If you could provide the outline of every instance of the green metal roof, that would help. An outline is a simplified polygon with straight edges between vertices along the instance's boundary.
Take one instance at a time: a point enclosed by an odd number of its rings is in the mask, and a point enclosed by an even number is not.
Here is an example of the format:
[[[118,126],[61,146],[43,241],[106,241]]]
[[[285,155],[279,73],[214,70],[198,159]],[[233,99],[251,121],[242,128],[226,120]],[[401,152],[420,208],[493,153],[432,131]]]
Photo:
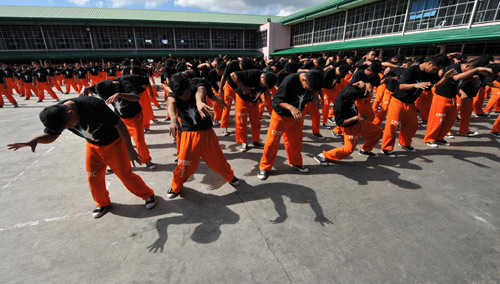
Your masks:
[[[401,46],[442,43],[457,42],[476,42],[483,41],[500,40],[500,23],[494,25],[466,28],[441,30],[439,31],[431,31],[416,33],[408,33],[404,35],[396,35],[363,39],[355,40],[350,40],[343,42],[338,42],[305,46],[292,48],[271,53],[271,55],[282,55],[306,53],[311,53],[344,50],[351,50],[367,48],[371,48],[395,46]]]
[[[113,58],[138,57],[141,58],[158,58],[168,56],[169,54],[180,57],[207,56],[206,57],[219,55],[219,54],[231,56],[262,56],[263,54],[255,50],[176,50],[178,51],[170,50],[111,50],[107,51],[103,50],[93,51],[51,51],[47,52],[43,51],[30,51],[0,52],[0,60],[33,60],[34,58],[39,59],[73,59],[77,58],[88,59]]]
[[[111,9],[107,8],[53,7],[31,6],[0,5],[0,20],[25,20],[40,21],[69,21],[76,22],[80,21],[89,22],[162,22],[183,23],[201,25],[223,24],[256,26],[261,25],[266,23],[268,18],[275,22],[281,18],[277,16],[247,15],[243,14],[208,13],[194,12],[185,12],[158,10]]]
[[[332,13],[336,11],[342,11],[348,8],[352,8],[361,5],[373,2],[376,0],[330,0],[295,13],[282,18],[278,22],[284,25],[292,24],[293,23],[303,21],[307,19],[316,17],[322,15]]]

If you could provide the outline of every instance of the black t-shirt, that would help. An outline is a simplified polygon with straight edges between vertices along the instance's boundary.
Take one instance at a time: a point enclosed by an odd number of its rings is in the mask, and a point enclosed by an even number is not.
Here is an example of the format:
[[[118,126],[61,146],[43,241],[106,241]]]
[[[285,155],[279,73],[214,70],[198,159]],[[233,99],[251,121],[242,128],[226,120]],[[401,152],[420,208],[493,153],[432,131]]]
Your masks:
[[[289,104],[301,111],[303,110],[306,104],[312,100],[314,93],[303,88],[302,84],[299,77],[301,73],[295,73],[287,76],[277,90],[277,91],[273,97],[272,104],[274,110],[281,116],[292,116],[290,111],[279,106],[280,103],[284,102]]]
[[[286,77],[289,75],[291,75],[284,70],[283,70],[279,72],[277,76],[277,81],[276,86],[279,87],[285,78]]]
[[[380,85],[380,78],[377,73],[375,76],[369,77],[363,72],[366,71],[362,69],[360,70],[359,70],[355,73],[354,74],[351,79],[350,84],[351,85],[359,81],[363,81],[366,85],[366,83],[370,83],[372,86],[376,87]],[[370,94],[367,93],[365,97],[366,97]]]
[[[141,75],[125,75],[127,76],[122,76],[115,79],[121,82],[124,81],[128,81],[132,86],[139,94],[143,93],[146,89],[142,86],[144,85],[148,85],[150,84],[149,79],[148,77]]]
[[[52,76],[51,77],[56,75],[56,70],[52,67],[47,67],[43,68],[46,70],[48,76]]]
[[[0,72],[0,84],[4,84],[5,83],[4,79],[5,75],[4,72]],[[1,97],[1,93],[0,95]]]
[[[214,68],[209,71],[207,76],[207,80],[210,84],[213,89],[217,92],[219,92],[219,85],[221,80],[221,76],[219,76],[216,69]]]
[[[3,72],[6,78],[12,78],[14,71],[10,68],[5,68],[7,69],[3,69]]]
[[[116,76],[117,70],[115,67],[109,67],[111,68],[106,68],[105,70],[108,76],[114,76],[112,77]]]
[[[101,69],[101,68],[97,66],[93,66],[88,68],[88,72],[91,74],[89,75],[98,76]]]
[[[75,69],[75,72],[77,76],[77,79],[85,79],[86,77],[87,70],[85,68],[81,67],[82,68]]]
[[[162,83],[165,83],[166,80],[171,78],[171,76],[178,72],[175,70],[177,69],[173,69],[166,67],[163,69],[162,78]]]
[[[223,75],[226,79],[228,84],[234,89],[238,88],[237,87],[237,86],[234,82],[230,76],[230,74],[234,72],[241,71],[241,70],[239,66],[239,61],[237,60],[232,60],[227,66]]]
[[[395,68],[391,68],[389,72],[385,75],[384,74],[384,78],[394,77],[398,77],[397,78],[396,80],[390,80],[386,81],[385,86],[386,84],[386,89],[387,89],[392,92],[395,92],[396,88],[398,84],[398,81],[403,72],[404,72],[405,68],[397,67]]]
[[[124,66],[123,71],[122,69],[122,74],[123,76],[128,75],[132,74],[131,73],[131,66]]]
[[[355,99],[360,97],[364,95],[364,91],[356,86],[348,85],[342,89],[339,94],[335,102],[334,106],[334,110],[335,120],[336,124],[340,126],[346,120],[350,118],[354,117],[358,115],[358,111],[355,104]],[[357,122],[350,124],[353,125],[357,123]],[[351,126],[349,125],[345,125],[344,127]]]
[[[64,78],[67,79],[73,79],[74,71],[74,70],[70,68],[65,68],[67,69],[63,69]]]
[[[38,82],[47,82],[47,77],[48,75],[46,70],[42,69],[35,69],[34,71],[33,69],[33,74]]]
[[[453,78],[447,78],[444,83],[439,86],[436,86],[435,93],[443,97],[451,99],[455,97],[458,93],[459,88],[458,86],[459,82],[454,80]],[[458,73],[462,73],[461,72],[460,64],[452,64],[445,69],[443,73],[444,74],[448,71],[452,69],[455,69]]]
[[[78,114],[79,114],[80,118],[79,124],[74,128],[69,128],[70,131],[79,136],[86,139],[89,143],[97,145],[109,145],[120,137],[115,126],[120,119],[105,103],[105,102],[95,97],[78,97],[59,102],[61,104],[66,102],[69,100],[73,101],[76,105]],[[46,128],[43,132],[54,135],[60,135],[62,132],[57,131]]]
[[[430,74],[420,70],[420,65],[414,65],[404,70],[400,77],[398,81],[398,85],[393,95],[397,99],[404,103],[413,104],[416,99],[420,96],[423,90],[414,88],[404,91],[399,88],[399,84],[412,84],[424,82],[430,82],[433,84],[437,83],[440,80],[437,74],[438,73]]]
[[[261,87],[260,82],[260,78],[263,71],[256,69],[249,69],[251,70],[239,71],[235,72],[235,73],[243,85],[251,89],[250,94],[243,94],[243,91],[239,88],[235,89],[235,91],[241,99],[247,101],[251,102],[255,102],[265,90],[265,88]]]
[[[473,83],[473,81],[469,80],[465,81],[460,81],[459,85],[459,89],[460,89],[465,92],[468,98],[474,98],[478,93],[480,86],[475,87]]]
[[[324,74],[323,88],[328,89],[333,89],[339,79],[336,73],[336,68],[330,68],[322,74]]]
[[[16,79],[21,79],[22,73],[23,73],[22,70],[14,70],[14,75]]]
[[[117,114],[122,118],[130,118],[134,117],[139,114],[143,110],[139,102],[140,101],[131,101],[119,98],[112,103],[116,114]],[[119,83],[121,93],[134,93],[140,95],[139,93],[129,81],[124,80]],[[97,94],[105,101],[111,96],[107,95]]]
[[[23,82],[26,83],[32,83],[33,81],[33,72],[31,71],[26,71],[22,73],[21,72],[21,77]]]
[[[209,83],[205,80],[200,78],[195,78],[190,81],[191,96],[187,102],[179,98],[176,98],[174,93],[170,93],[168,97],[172,97],[176,99],[176,106],[178,115],[181,120],[181,127],[182,131],[191,131],[206,130],[212,128],[212,119],[209,115],[204,118],[201,118],[196,105],[196,94],[199,87],[203,87],[207,90],[207,94],[211,99],[213,96],[213,92],[209,92],[210,87]]]

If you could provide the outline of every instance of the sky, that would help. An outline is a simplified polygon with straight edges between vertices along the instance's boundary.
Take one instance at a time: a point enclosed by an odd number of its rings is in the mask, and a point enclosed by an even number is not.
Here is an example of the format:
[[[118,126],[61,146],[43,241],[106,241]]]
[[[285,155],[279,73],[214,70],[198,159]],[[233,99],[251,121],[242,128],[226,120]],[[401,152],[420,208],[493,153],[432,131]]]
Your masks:
[[[0,5],[11,5],[15,3],[16,5],[39,6],[53,6],[76,7],[109,8],[143,9],[164,10],[200,12],[211,12],[230,13],[251,14],[262,15],[285,16],[326,1],[327,0],[310,0],[306,1],[302,0],[230,0],[226,1],[216,0],[24,0],[20,2],[15,2],[11,0],[0,0]]]

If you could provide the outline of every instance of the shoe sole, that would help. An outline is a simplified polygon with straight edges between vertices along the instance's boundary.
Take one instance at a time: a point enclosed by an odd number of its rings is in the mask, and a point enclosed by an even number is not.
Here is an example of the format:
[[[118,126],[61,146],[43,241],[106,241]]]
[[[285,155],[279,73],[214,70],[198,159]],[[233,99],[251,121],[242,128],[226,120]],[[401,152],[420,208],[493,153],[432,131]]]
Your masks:
[[[394,159],[396,158],[396,156],[393,152],[393,154],[386,154],[382,151],[384,150],[381,150],[381,154],[382,154],[387,157]]]
[[[328,162],[326,161],[323,162],[318,159],[315,157],[314,158],[314,159],[320,166],[327,167],[329,166]]]

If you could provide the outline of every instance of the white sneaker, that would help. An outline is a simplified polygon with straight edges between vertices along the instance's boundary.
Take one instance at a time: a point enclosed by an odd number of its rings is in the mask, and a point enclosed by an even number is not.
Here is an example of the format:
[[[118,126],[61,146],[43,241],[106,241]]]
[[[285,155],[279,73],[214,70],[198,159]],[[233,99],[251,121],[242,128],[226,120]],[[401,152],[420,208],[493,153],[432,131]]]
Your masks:
[[[249,149],[248,144],[246,143],[242,143],[240,148],[240,152],[247,152]]]

